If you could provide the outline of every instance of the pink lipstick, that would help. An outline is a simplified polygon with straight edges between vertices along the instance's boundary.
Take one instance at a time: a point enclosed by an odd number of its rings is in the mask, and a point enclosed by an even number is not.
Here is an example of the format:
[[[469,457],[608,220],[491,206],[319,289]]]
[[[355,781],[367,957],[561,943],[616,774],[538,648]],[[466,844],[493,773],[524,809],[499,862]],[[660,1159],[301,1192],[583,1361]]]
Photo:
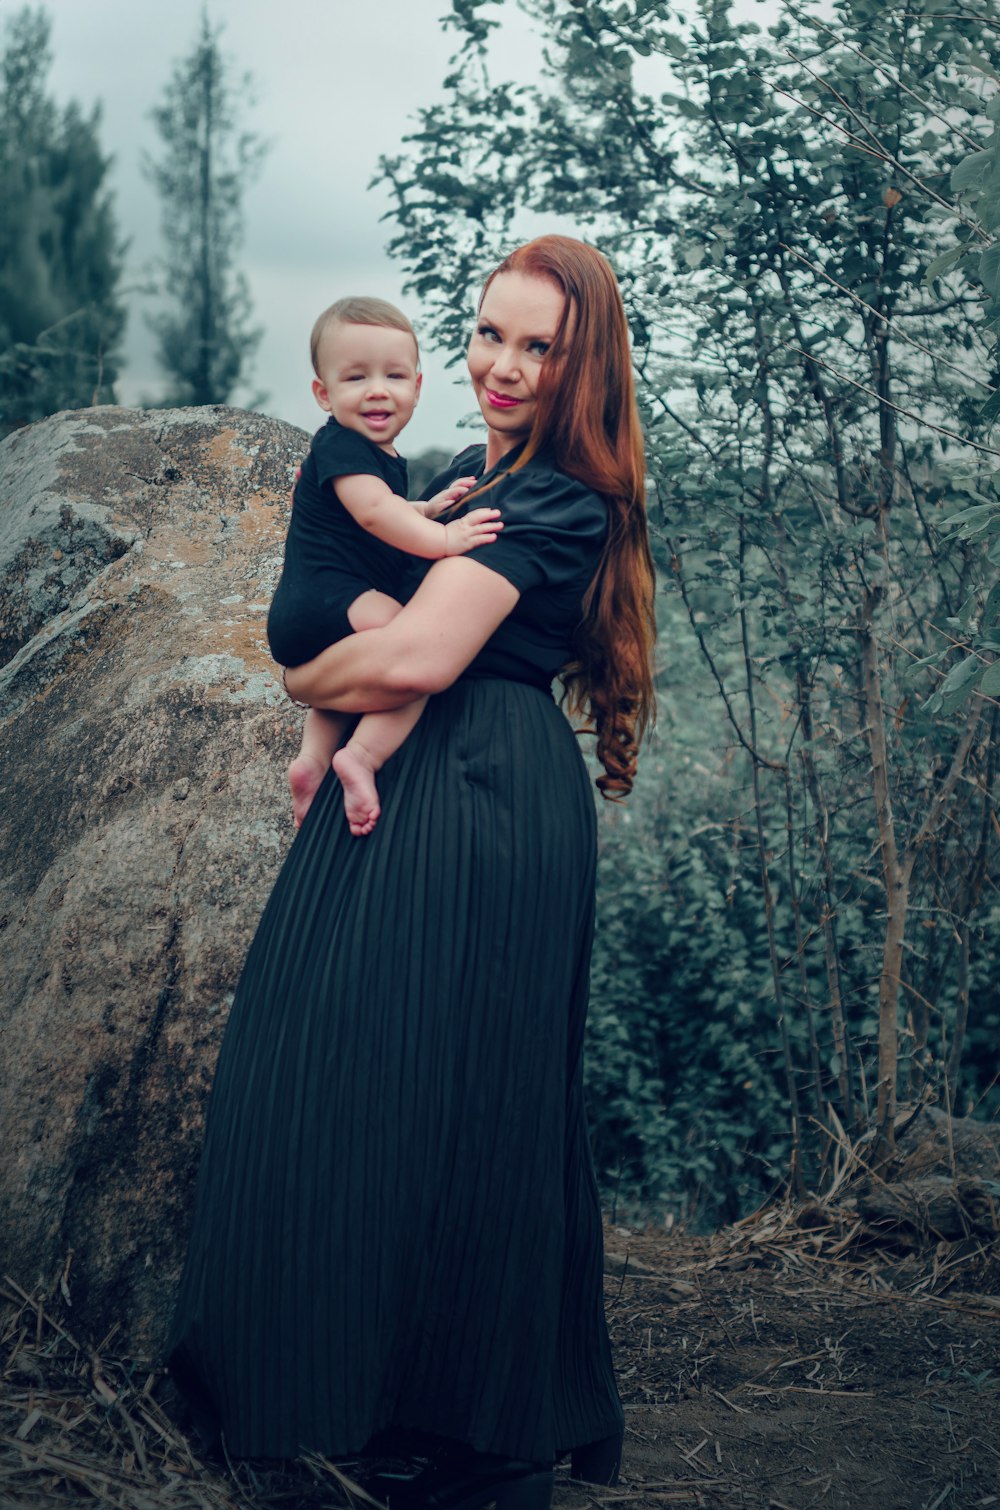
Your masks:
[[[492,407],[505,409],[509,409],[518,406],[523,400],[498,393],[487,389],[486,394],[488,401]]]

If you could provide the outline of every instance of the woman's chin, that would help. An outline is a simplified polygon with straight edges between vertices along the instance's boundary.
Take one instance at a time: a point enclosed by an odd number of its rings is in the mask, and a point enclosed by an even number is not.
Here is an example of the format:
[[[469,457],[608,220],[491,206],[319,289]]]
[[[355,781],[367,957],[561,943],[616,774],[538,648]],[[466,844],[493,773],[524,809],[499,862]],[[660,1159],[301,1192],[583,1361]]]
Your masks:
[[[509,446],[519,443],[527,438],[531,429],[530,419],[525,415],[510,409],[495,408],[484,402],[480,407],[486,424],[495,437]]]

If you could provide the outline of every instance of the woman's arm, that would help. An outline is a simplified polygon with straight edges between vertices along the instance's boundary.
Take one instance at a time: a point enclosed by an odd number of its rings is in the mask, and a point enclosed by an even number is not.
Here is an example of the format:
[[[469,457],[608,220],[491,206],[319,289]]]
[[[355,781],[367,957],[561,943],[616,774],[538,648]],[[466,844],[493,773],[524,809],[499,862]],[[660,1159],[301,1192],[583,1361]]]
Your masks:
[[[293,697],[314,706],[352,713],[390,709],[451,686],[514,607],[521,594],[504,576],[467,557],[454,557],[435,563],[411,600],[387,626],[347,637],[304,665],[286,671],[286,687]]]

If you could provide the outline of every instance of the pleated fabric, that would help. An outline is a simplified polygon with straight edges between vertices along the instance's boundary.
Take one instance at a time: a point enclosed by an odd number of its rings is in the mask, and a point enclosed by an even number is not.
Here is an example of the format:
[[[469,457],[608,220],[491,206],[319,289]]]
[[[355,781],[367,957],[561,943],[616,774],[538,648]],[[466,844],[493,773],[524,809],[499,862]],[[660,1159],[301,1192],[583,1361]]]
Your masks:
[[[249,953],[222,1046],[209,1111],[190,1245],[168,1348],[176,1379],[219,1423],[231,1455],[286,1458],[307,1450],[353,1455],[386,1428],[414,1429],[507,1456],[537,1461],[618,1430],[622,1419],[603,1311],[601,1217],[587,1139],[582,1084],[582,1046],[593,923],[595,818],[588,778],[571,728],[548,694],[516,681],[466,678],[431,701],[415,730],[379,776],[382,815],[371,837],[350,837],[335,776],[322,786],[283,867]]]

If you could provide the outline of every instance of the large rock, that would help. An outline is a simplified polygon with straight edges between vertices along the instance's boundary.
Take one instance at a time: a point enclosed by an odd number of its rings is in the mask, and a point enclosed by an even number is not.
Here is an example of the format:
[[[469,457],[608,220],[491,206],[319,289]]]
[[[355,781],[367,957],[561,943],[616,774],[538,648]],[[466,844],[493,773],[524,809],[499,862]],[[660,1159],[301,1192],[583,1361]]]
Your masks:
[[[115,1346],[152,1354],[160,1343],[182,1256],[207,1094],[224,1022],[248,943],[292,834],[282,776],[299,720],[281,692],[265,642],[265,612],[280,569],[290,478],[308,443],[304,433],[257,415],[217,408],[146,412],[101,408],[53,417],[9,437],[0,448],[0,661],[0,799],[4,816],[0,873],[0,1266],[25,1288],[52,1287],[64,1274],[75,1327],[96,1339],[118,1322]]]

